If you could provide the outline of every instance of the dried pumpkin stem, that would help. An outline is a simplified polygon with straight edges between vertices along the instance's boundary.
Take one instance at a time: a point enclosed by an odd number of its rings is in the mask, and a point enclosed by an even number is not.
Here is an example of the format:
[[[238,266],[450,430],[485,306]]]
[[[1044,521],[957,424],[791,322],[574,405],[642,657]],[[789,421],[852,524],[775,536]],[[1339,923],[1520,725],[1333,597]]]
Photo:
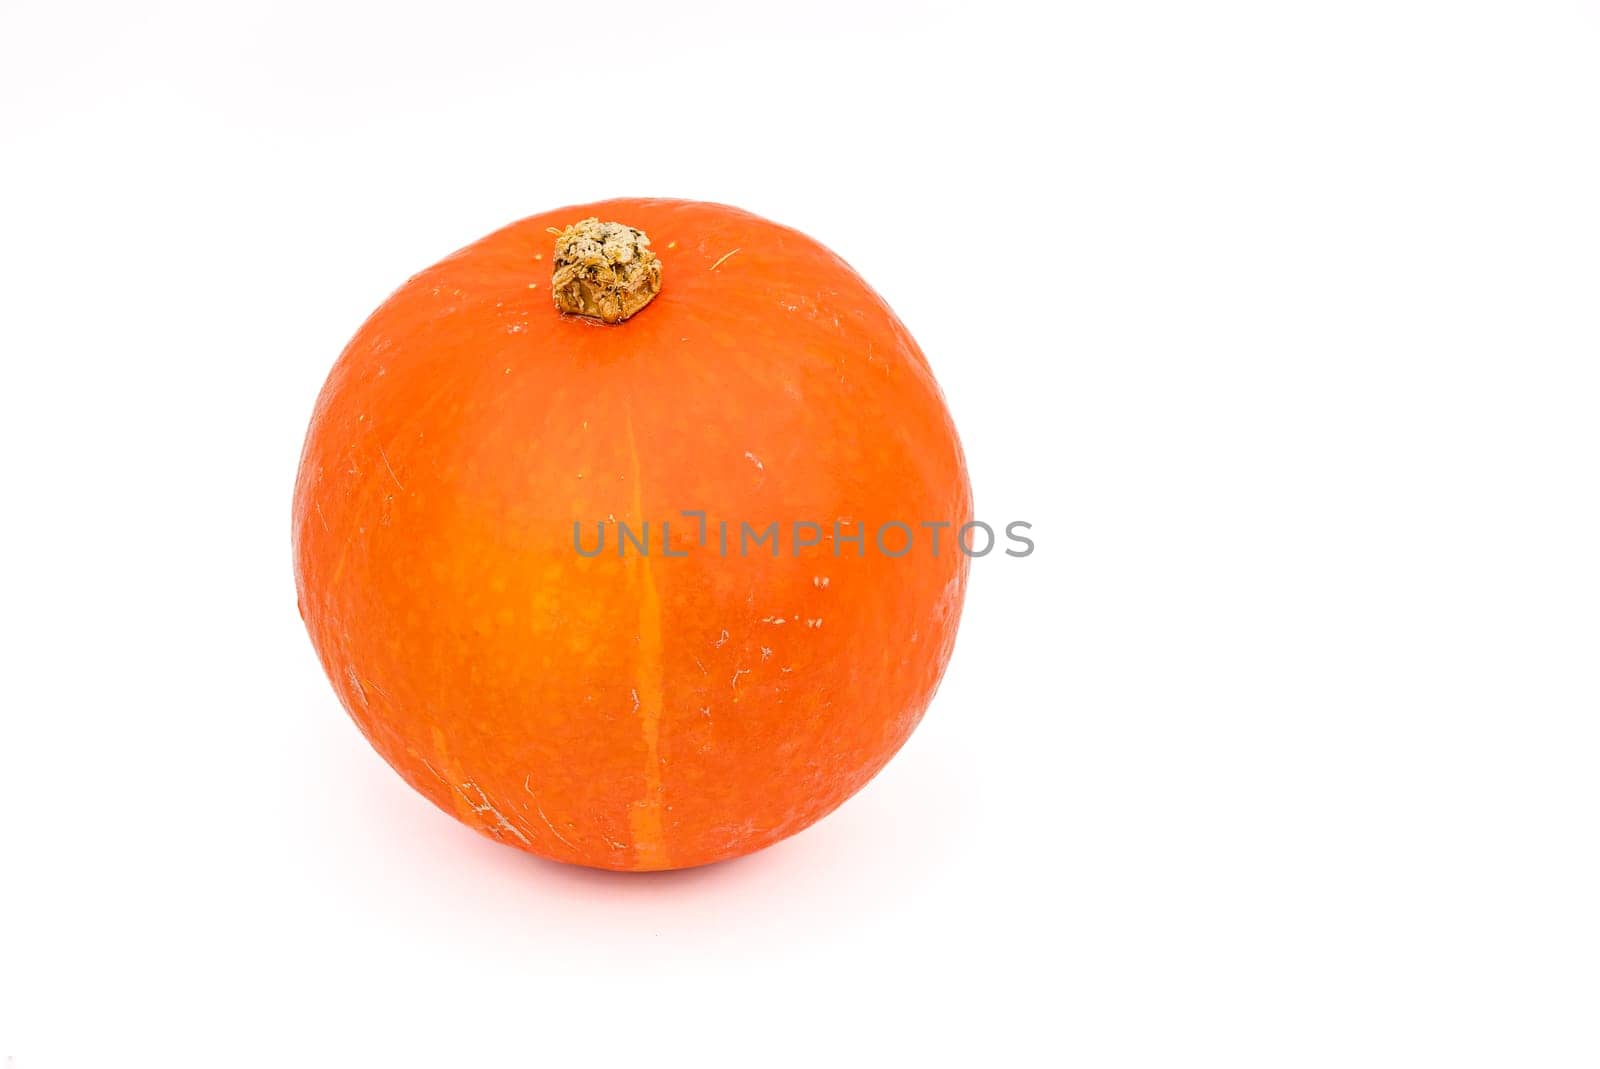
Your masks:
[[[602,222],[591,216],[561,230],[549,228],[555,236],[552,286],[556,308],[563,313],[594,318],[609,324],[620,323],[641,310],[661,291],[661,262],[649,248],[649,238],[641,231],[616,222]]]

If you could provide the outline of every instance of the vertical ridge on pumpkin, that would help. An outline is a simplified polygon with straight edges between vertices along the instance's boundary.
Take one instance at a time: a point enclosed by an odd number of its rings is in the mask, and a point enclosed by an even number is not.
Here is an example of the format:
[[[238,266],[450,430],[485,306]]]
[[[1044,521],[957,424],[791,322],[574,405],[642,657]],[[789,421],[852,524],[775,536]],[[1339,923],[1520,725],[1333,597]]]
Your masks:
[[[634,557],[639,580],[638,651],[634,694],[646,750],[645,792],[630,816],[636,869],[655,870],[669,867],[662,817],[662,784],[659,749],[659,741],[663,696],[663,671],[661,605],[649,553],[648,549]],[[636,522],[645,523],[638,449],[629,410],[625,424],[630,459],[631,511]]]

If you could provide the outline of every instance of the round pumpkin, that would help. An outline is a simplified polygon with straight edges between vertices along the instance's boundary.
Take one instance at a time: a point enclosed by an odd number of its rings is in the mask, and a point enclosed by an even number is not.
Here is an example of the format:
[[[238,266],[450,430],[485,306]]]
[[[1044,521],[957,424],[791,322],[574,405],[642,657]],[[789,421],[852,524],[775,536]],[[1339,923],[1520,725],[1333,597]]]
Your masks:
[[[968,569],[955,535],[971,514],[971,493],[958,438],[924,354],[886,304],[839,258],[805,235],[728,206],[673,200],[623,199],[562,209],[510,224],[411,278],[366,321],[339,357],[315,406],[294,491],[293,550],[300,611],[329,680],[369,742],[418,792],[484,835],[553,860],[609,869],[659,871],[744,855],[806,828],[860,789],[903,744],[928,705],[952,650]]]

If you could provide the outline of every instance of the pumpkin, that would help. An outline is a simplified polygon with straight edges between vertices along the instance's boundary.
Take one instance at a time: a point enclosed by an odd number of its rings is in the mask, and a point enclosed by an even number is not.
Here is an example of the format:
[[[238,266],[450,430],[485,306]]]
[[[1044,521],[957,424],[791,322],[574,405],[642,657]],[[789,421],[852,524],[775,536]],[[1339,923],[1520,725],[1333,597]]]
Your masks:
[[[365,322],[337,360],[315,405],[293,495],[293,554],[300,612],[327,676],[370,745],[418,792],[483,835],[552,860],[606,869],[658,871],[746,855],[809,826],[859,790],[905,742],[927,707],[952,651],[968,571],[954,535],[971,516],[971,493],[958,437],[925,357],[884,301],[843,261],[806,235],[728,206],[685,201],[624,198],[536,215],[495,232],[412,277]]]

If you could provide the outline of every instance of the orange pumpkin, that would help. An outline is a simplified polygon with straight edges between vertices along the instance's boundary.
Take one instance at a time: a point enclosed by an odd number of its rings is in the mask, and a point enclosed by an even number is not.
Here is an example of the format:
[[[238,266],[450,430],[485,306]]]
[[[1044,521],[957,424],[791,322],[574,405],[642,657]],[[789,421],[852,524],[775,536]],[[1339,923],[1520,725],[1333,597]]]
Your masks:
[[[339,357],[315,406],[292,504],[299,609],[330,681],[369,742],[418,792],[481,833],[549,859],[609,869],[657,871],[745,855],[811,825],[863,786],[909,737],[933,694],[952,649],[968,570],[955,533],[971,516],[971,493],[956,433],[924,355],[885,303],[840,259],[803,234],[726,205],[624,198],[525,218],[413,276],[369,318]]]

